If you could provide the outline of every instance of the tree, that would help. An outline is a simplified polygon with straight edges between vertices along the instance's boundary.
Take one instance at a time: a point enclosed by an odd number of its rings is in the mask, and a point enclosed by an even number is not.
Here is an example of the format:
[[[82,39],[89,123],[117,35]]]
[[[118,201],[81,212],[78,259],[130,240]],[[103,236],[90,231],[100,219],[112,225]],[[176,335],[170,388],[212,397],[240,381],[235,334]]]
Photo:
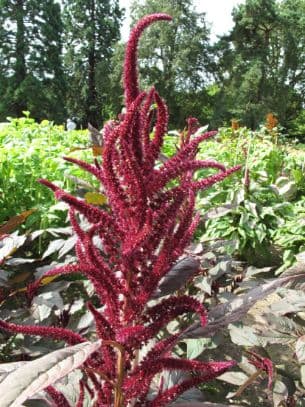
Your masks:
[[[120,35],[120,22],[122,17],[122,13],[119,7],[118,0],[105,0],[101,1],[93,0],[66,0],[64,4],[65,38],[66,49],[65,58],[65,64],[68,76],[69,86],[67,104],[69,114],[78,117],[84,126],[89,122],[96,127],[102,123],[104,118],[103,109],[106,107],[109,76],[111,72],[110,59],[113,53],[113,48]]]
[[[144,2],[135,1],[131,6],[131,17],[134,22],[144,15],[157,12],[165,12],[173,17],[172,23],[167,25],[161,23],[153,26],[143,35],[140,51],[140,66],[141,80],[144,87],[155,85],[160,94],[167,100],[174,126],[183,127],[187,116],[197,114],[201,120],[207,120],[206,113],[204,107],[208,100],[205,88],[212,65],[209,44],[209,30],[206,25],[204,14],[195,12],[191,0],[152,0]]]
[[[222,108],[218,105],[216,112],[222,111],[223,115],[228,119],[234,116],[240,119],[251,128],[256,128],[269,111],[277,114],[281,123],[287,126],[300,110],[304,99],[304,87],[305,73],[304,68],[305,48],[304,37],[305,21],[304,14],[305,0],[285,0],[280,3],[275,0],[246,0],[246,2],[233,10],[233,16],[234,26],[230,34],[222,37],[216,46],[220,58],[219,83],[221,90],[218,101],[223,104]]]
[[[64,117],[64,108],[63,104],[65,88],[61,57],[62,43],[62,27],[60,6],[52,0],[46,0],[42,3],[35,0],[0,0],[0,87],[2,94],[0,105],[0,120],[4,120],[8,115],[15,116],[20,116],[24,110],[29,110],[34,118],[39,119],[45,118],[62,121]]]

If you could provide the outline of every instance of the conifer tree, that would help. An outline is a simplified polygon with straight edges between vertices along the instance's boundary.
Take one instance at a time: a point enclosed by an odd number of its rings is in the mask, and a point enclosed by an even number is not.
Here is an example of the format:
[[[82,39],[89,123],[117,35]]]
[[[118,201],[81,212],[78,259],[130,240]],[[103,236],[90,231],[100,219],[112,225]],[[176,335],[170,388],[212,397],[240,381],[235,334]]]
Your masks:
[[[108,80],[110,72],[110,59],[113,53],[113,48],[120,35],[120,21],[122,17],[122,13],[119,7],[118,0],[104,0],[100,1],[94,0],[70,0],[64,2],[65,40],[65,60],[69,84],[68,98],[67,101],[68,111],[71,116],[77,116],[85,127],[89,121],[95,128],[102,123],[104,119],[103,111],[107,100]]]
[[[234,9],[232,14],[234,23],[233,28],[229,34],[222,37],[216,47],[215,52],[218,52],[220,62],[218,67],[220,91],[219,96],[219,104],[216,108],[215,112],[219,119],[222,115],[228,121],[233,117],[241,118],[242,123],[252,128],[257,128],[260,123],[264,122],[267,113],[272,112],[276,114],[281,124],[288,128],[292,120],[297,117],[304,105],[305,85],[305,73],[304,69],[305,57],[305,44],[304,40],[305,20],[305,0],[247,0]]]
[[[0,0],[0,88],[2,97],[0,103],[0,120],[4,120],[8,116],[20,116],[24,110],[29,110],[34,118],[39,119],[47,118],[60,122],[64,117],[64,95],[65,91],[64,76],[61,59],[62,49],[62,27],[60,6],[53,0],[46,0],[42,2],[35,0]]]

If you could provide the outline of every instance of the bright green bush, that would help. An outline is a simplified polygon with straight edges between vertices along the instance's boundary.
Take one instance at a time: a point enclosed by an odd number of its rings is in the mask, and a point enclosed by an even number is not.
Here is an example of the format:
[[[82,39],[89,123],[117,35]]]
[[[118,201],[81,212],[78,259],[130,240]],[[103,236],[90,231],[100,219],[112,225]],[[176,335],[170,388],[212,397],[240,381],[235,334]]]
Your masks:
[[[92,156],[91,151],[83,150],[72,151],[71,146],[78,148],[83,148],[89,145],[88,131],[65,131],[63,126],[58,126],[46,120],[39,123],[27,116],[19,119],[12,119],[6,124],[2,124],[0,128],[0,208],[0,224],[17,214],[36,207],[36,211],[28,220],[28,225],[37,228],[56,222],[56,218],[51,221],[48,209],[55,203],[52,194],[37,182],[37,178],[47,178],[51,180],[55,180],[69,190],[73,189],[74,185],[64,174],[71,174],[83,177],[82,171],[74,168],[61,158],[66,155],[77,157],[87,155]]]
[[[232,253],[250,262],[259,259],[259,264],[267,264],[270,258],[269,253],[275,246],[275,260],[278,261],[278,253],[284,253],[284,259],[290,264],[297,253],[303,249],[303,243],[299,241],[290,225],[294,220],[294,214],[299,214],[300,202],[305,199],[305,178],[304,174],[305,160],[305,151],[302,145],[279,144],[265,128],[255,133],[243,127],[234,131],[230,128],[220,128],[217,136],[203,143],[197,156],[201,159],[213,158],[229,167],[243,163],[243,169],[222,182],[221,187],[217,185],[201,193],[198,205],[204,219],[196,237],[204,240],[225,239],[234,242],[229,246]],[[0,224],[17,214],[33,208],[38,210],[27,219],[25,227],[33,230],[53,226],[62,226],[66,218],[66,211],[57,210],[51,193],[37,182],[37,178],[46,178],[74,193],[77,185],[68,177],[73,175],[83,179],[88,177],[82,170],[64,161],[62,156],[85,157],[92,160],[92,152],[89,148],[89,137],[87,131],[65,131],[63,126],[56,126],[47,120],[37,123],[28,116],[18,119],[11,119],[9,123],[0,126],[0,203],[1,207]],[[163,153],[167,156],[173,155],[179,143],[179,132],[172,132],[166,137]],[[244,186],[245,168],[249,170],[250,183],[249,188]],[[225,211],[221,210],[218,216],[213,215],[214,209],[223,207],[227,206]],[[199,178],[205,176],[208,170],[201,170],[195,175]],[[289,247],[284,246],[289,233]]]
[[[201,197],[198,201],[198,208],[202,214],[203,221],[197,234],[198,240],[212,242],[221,240],[230,242],[228,249],[230,253],[238,256],[250,264],[254,264],[261,267],[268,265],[278,266],[284,261],[288,266],[292,263],[295,255],[304,249],[304,239],[300,239],[304,226],[300,219],[300,202],[304,201],[305,189],[305,178],[304,174],[305,160],[305,152],[300,146],[296,147],[292,144],[279,144],[277,139],[264,128],[254,132],[242,127],[234,131],[230,128],[221,128],[215,139],[211,139],[202,144],[198,156],[201,159],[213,158],[229,167],[239,164],[243,164],[243,169],[222,182],[220,188],[217,184],[207,191],[201,193]],[[172,150],[177,143],[177,136],[170,135],[165,148],[168,154],[172,154]],[[245,185],[245,172],[247,168],[249,172],[249,186]],[[203,176],[202,171],[198,171],[198,175]]]

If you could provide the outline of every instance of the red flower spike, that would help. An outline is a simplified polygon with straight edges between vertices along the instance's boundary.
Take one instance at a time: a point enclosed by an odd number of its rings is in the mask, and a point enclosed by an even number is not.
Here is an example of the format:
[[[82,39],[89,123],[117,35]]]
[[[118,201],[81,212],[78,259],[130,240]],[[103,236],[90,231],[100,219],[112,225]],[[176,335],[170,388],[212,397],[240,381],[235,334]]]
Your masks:
[[[253,365],[259,370],[265,371],[268,376],[268,388],[271,390],[274,377],[274,372],[273,363],[269,358],[265,358],[252,351],[250,351],[246,352],[250,355],[249,360],[249,362]]]
[[[185,138],[181,141],[183,141],[182,145],[185,144],[189,143],[191,136],[198,130],[200,126],[197,118],[191,117],[190,116],[187,120],[187,132]]]
[[[228,369],[235,365],[235,362],[230,361],[228,362],[202,362],[194,360],[186,360],[175,358],[159,358],[152,362],[148,370],[139,370],[136,375],[131,376],[125,383],[126,389],[126,398],[135,398],[141,391],[141,389],[149,387],[152,378],[158,373],[164,370],[174,370],[191,371],[196,372],[200,375],[201,381],[211,380],[213,378],[221,374]],[[160,396],[161,400],[164,397],[161,392]]]
[[[96,310],[92,304],[88,301],[87,306],[88,308],[93,315],[95,320],[96,328],[97,333],[100,339],[105,340],[115,340],[115,334],[110,324],[102,314]],[[106,345],[106,346],[102,345],[100,351],[102,355],[103,365],[103,371],[108,373],[108,376],[113,376],[115,372],[115,355],[113,349]]]
[[[151,108],[154,98],[155,94],[155,90],[153,86],[149,92],[148,94],[145,102],[140,113],[141,132],[142,144],[142,148],[143,162],[144,160],[144,163],[148,156],[149,152],[150,143],[151,143],[150,139],[150,135],[152,119],[152,115],[153,111]]]
[[[201,160],[195,161],[182,161],[174,165],[171,163],[164,167],[159,171],[154,173],[152,182],[154,186],[152,191],[162,189],[170,181],[182,175],[186,172],[189,171],[193,172],[200,169],[209,168],[219,169],[220,171],[224,172],[226,171],[225,166],[219,163],[213,161],[205,160],[206,161]]]
[[[178,398],[181,394],[193,387],[197,386],[198,384],[212,380],[225,372],[237,363],[233,361],[228,362],[215,362],[215,365],[209,369],[208,368],[206,373],[202,373],[188,380],[186,380],[179,384],[173,386],[157,396],[154,400],[146,402],[144,406],[147,407],[160,407],[167,406],[171,402]]]
[[[189,226],[185,231],[181,230],[181,234],[179,234],[179,228],[177,231],[173,240],[175,247],[173,244],[173,253],[176,258],[180,257],[183,253],[184,249],[189,245],[196,229],[200,221],[200,215],[201,214],[197,213]]]
[[[125,93],[125,100],[127,108],[128,108],[138,95],[139,91],[138,77],[137,66],[137,49],[140,37],[146,27],[157,21],[164,20],[170,21],[173,18],[167,14],[158,13],[154,14],[148,15],[141,19],[133,29],[131,33],[126,47],[124,69],[123,78]]]
[[[167,160],[158,160],[168,126],[168,111],[165,103],[153,87],[149,92],[140,92],[137,69],[137,46],[143,30],[155,21],[172,19],[167,14],[154,14],[141,19],[132,32],[126,50],[124,69],[124,83],[126,111],[117,121],[106,122],[103,131],[103,152],[101,163],[89,164],[74,158],[65,158],[96,177],[102,184],[108,203],[107,208],[101,208],[73,196],[47,180],[39,181],[54,192],[56,198],[68,204],[71,225],[77,237],[75,249],[78,263],[53,269],[28,287],[28,295],[32,297],[45,277],[80,272],[90,279],[94,287],[97,301],[104,306],[101,313],[91,304],[87,305],[94,317],[97,336],[107,342],[87,360],[83,367],[85,378],[80,384],[80,393],[77,407],[82,407],[85,387],[89,391],[95,406],[112,407],[122,407],[132,400],[139,407],[160,407],[169,403],[190,387],[213,378],[230,368],[235,362],[206,363],[171,358],[170,351],[180,338],[178,334],[157,343],[138,365],[134,366],[138,349],[152,338],[173,319],[184,313],[197,313],[202,324],[206,324],[207,314],[203,304],[188,296],[173,296],[160,301],[154,306],[147,306],[162,279],[180,257],[191,240],[200,218],[199,214],[195,214],[195,196],[198,191],[213,185],[240,169],[240,165],[227,170],[222,164],[209,160],[195,160],[200,143],[214,136],[217,132],[209,132],[196,136],[199,126],[197,119],[189,118],[187,129],[182,133],[179,152]],[[85,341],[82,336],[67,329],[41,326],[23,326],[0,321],[0,328],[13,332],[47,337],[73,344]],[[154,400],[148,401],[147,396],[153,375],[164,369],[190,370],[196,372],[196,376],[167,390],[161,388]],[[58,405],[68,407],[61,394],[50,386],[47,391]],[[215,174],[199,180],[194,179],[194,172],[202,168],[217,170]],[[84,231],[79,223],[77,213],[82,214],[91,225]],[[270,378],[271,368],[267,362],[261,361]]]
[[[101,301],[101,302],[106,302],[107,296],[107,287],[105,287],[104,281],[98,276],[95,274],[96,269],[90,265],[82,246],[80,242],[79,241],[76,243],[75,250],[78,258],[80,262],[80,266],[82,270],[83,274],[89,278],[93,284],[96,292]],[[114,308],[112,311],[116,308],[114,305]],[[104,300],[105,297],[105,301]],[[113,315],[113,311],[112,314]]]
[[[127,390],[128,386],[126,382],[134,377],[136,377],[140,371],[149,371],[151,365],[157,360],[167,355],[176,344],[179,340],[179,336],[180,335],[176,334],[162,340],[157,343],[153,347],[147,354],[138,366],[131,372],[130,376],[127,377],[124,385]],[[138,397],[140,404],[144,405],[145,400],[147,394],[149,390],[149,384],[145,387],[144,385],[138,395]]]
[[[82,241],[85,239],[86,234],[82,228],[80,226],[77,219],[75,209],[71,207],[70,207],[68,212],[69,216],[70,223],[73,229],[73,230],[81,242]]]
[[[183,161],[187,160],[192,156],[196,155],[199,144],[204,141],[210,138],[215,136],[217,133],[217,131],[210,131],[198,136],[182,147],[175,156],[171,157],[164,165],[165,169],[168,166],[172,165],[174,166],[180,162]]]
[[[47,180],[43,179],[38,179],[37,181],[43,185],[44,185],[50,189],[54,192],[55,192],[60,189],[58,188],[60,187],[58,187],[53,183]]]
[[[37,326],[22,325],[18,325],[13,323],[8,323],[4,321],[0,320],[0,328],[7,331],[15,333],[19,333],[27,335],[31,335],[51,338],[55,340],[64,341],[70,345],[74,345],[86,341],[82,336],[68,329],[55,327]]]
[[[87,218],[89,222],[96,223],[101,221],[105,217],[107,217],[107,212],[100,209],[93,205],[87,203],[73,196],[58,188],[55,192],[55,197],[57,200],[61,200],[80,212]]]
[[[79,264],[72,264],[70,265],[66,265],[58,267],[57,267],[46,272],[42,277],[37,280],[33,282],[28,284],[27,289],[27,295],[30,300],[32,300],[38,289],[41,284],[43,284],[43,280],[47,278],[48,277],[59,276],[68,274],[77,273],[83,272],[83,270]]]
[[[54,402],[56,407],[71,407],[69,403],[63,394],[57,390],[57,389],[52,386],[49,386],[45,389]]]
[[[233,173],[240,170],[241,169],[241,165],[237,165],[237,166],[231,168],[227,170],[212,176],[208,177],[207,178],[200,181],[192,182],[189,187],[196,192],[200,190],[206,189],[210,187],[216,183],[221,181],[223,180]]]
[[[97,333],[100,338],[104,340],[114,340],[115,338],[115,334],[110,324],[102,314],[96,310],[96,308],[89,302],[88,301],[87,306],[88,308],[93,315],[95,320],[96,325]]]
[[[154,337],[161,329],[178,316],[188,312],[196,312],[200,315],[200,319],[203,326],[207,323],[207,315],[203,306],[195,299],[187,296],[182,296],[180,297],[171,297],[164,300],[159,304],[147,310],[143,317],[144,321],[152,321],[148,326],[137,326],[125,327],[119,330],[116,335],[116,340],[123,344],[129,348],[131,347],[135,349],[146,343],[150,339]]]
[[[63,157],[64,160],[77,165],[81,168],[95,176],[98,180],[102,182],[102,174],[100,170],[100,169],[93,165],[87,163],[81,160],[70,157]]]
[[[207,313],[203,305],[197,300],[189,296],[184,295],[176,297],[174,296],[165,299],[158,304],[154,306],[147,309],[143,317],[147,321],[151,320],[156,325],[160,324],[161,326],[165,323],[166,324],[178,316],[184,313],[189,312],[194,312],[199,314],[202,326],[205,326],[207,322]]]
[[[157,121],[156,121],[154,137],[150,144],[150,152],[148,153],[148,157],[146,161],[146,168],[152,170],[161,150],[163,144],[164,136],[167,130],[168,120],[168,112],[167,107],[164,101],[162,100],[157,92],[155,92],[155,98],[158,109],[157,110]]]
[[[79,383],[80,391],[79,397],[77,402],[76,407],[83,407],[85,393],[83,392],[85,392],[85,388],[84,383],[81,379]]]

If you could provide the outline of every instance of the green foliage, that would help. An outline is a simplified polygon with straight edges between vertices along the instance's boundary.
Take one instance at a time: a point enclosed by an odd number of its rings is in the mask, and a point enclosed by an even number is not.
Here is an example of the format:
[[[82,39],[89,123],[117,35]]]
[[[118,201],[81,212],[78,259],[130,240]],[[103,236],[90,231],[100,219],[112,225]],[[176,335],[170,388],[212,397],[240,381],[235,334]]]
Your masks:
[[[34,0],[24,1],[0,0],[0,52],[1,56],[0,65],[0,88],[1,92],[0,111],[0,121],[5,120],[7,116],[20,117],[23,110],[30,110],[34,118],[40,120],[46,118],[60,122],[64,119],[65,111],[64,102],[65,88],[65,83],[61,58],[62,46],[62,35],[63,29],[59,4],[52,0],[41,2]]]
[[[291,123],[291,134],[295,136],[300,138],[301,141],[304,141],[305,137],[305,109],[303,109],[300,113]]]
[[[65,132],[62,126],[57,126],[46,120],[39,123],[28,117],[14,119],[0,128],[0,204],[1,208],[0,219],[0,224],[17,214],[29,209],[36,208],[37,210],[27,221],[27,227],[39,228],[41,222],[44,227],[51,223],[56,224],[56,218],[55,214],[48,213],[48,209],[54,204],[53,194],[37,182],[37,178],[45,178],[58,181],[62,185],[71,190],[73,183],[65,175],[73,171],[73,175],[79,175],[83,172],[74,169],[70,171],[70,167],[61,157],[65,155],[84,156],[85,152],[79,151],[71,152],[71,146],[78,148],[88,146],[88,137],[87,132],[75,131]],[[63,222],[63,215],[59,221]]]
[[[305,199],[303,196],[302,199],[296,203],[293,207],[289,217],[286,217],[285,221],[281,225],[276,232],[275,237],[277,243],[283,247],[284,251],[283,258],[286,265],[290,265],[294,263],[295,259],[295,255],[298,253],[305,252]]]
[[[304,202],[304,187],[305,183],[304,170],[305,155],[303,150],[286,144],[276,144],[273,136],[264,127],[254,133],[244,127],[234,131],[230,128],[221,128],[216,138],[206,142],[201,148],[198,156],[202,159],[213,158],[229,167],[238,163],[244,164],[244,170],[228,179],[222,182],[221,186],[216,185],[210,190],[203,193],[198,201],[198,208],[202,214],[203,220],[200,228],[197,232],[197,238],[204,242],[223,240],[228,241],[227,251],[245,261],[260,267],[269,266],[280,266],[284,260],[285,268],[293,263],[296,254],[304,249],[304,239],[299,237],[305,233],[302,218],[303,213],[301,209]],[[177,136],[173,134],[168,137],[165,149],[166,154],[171,155],[177,143]],[[249,186],[245,185],[245,174],[246,168],[249,173]]]
[[[201,159],[213,158],[229,167],[239,163],[244,164],[244,170],[221,183],[221,188],[215,185],[211,190],[201,193],[197,206],[204,218],[196,237],[204,241],[226,240],[230,242],[227,250],[250,263],[260,266],[279,265],[283,260],[286,266],[293,262],[296,254],[304,249],[303,207],[305,191],[305,152],[299,147],[275,144],[272,136],[263,128],[255,133],[244,128],[234,131],[230,128],[221,128],[216,138],[205,142],[198,153]],[[76,157],[91,156],[91,151],[81,150],[89,146],[88,133],[80,131],[67,132],[60,126],[56,126],[45,120],[39,124],[27,116],[20,119],[14,119],[0,128],[0,170],[2,175],[0,182],[0,202],[2,209],[0,217],[0,224],[17,214],[33,208],[38,209],[26,221],[25,227],[34,229],[64,224],[66,213],[60,206],[54,204],[52,194],[36,182],[39,177],[57,181],[70,191],[80,186],[77,193],[83,196],[86,191],[98,192],[94,187],[94,182],[88,178],[83,182],[76,178],[71,179],[71,175],[83,179],[83,171],[69,165],[61,157],[65,155],[71,155]],[[166,156],[172,156],[178,145],[178,132],[173,131],[167,136],[163,151]],[[245,168],[249,169],[250,179],[249,189],[244,184]],[[199,170],[197,176],[202,177],[205,170]]]

